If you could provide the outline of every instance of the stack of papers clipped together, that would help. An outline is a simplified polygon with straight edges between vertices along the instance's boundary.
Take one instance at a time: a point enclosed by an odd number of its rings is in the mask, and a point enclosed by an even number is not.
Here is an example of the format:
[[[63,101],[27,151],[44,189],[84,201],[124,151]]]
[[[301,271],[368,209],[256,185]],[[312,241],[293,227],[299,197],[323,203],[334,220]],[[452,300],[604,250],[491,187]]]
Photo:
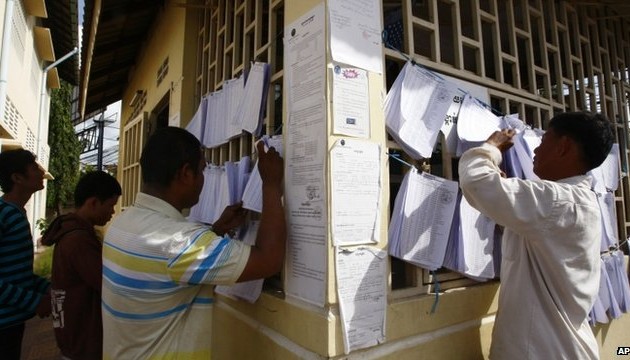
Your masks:
[[[204,170],[204,184],[199,199],[198,203],[191,208],[188,218],[190,221],[194,221],[212,224],[219,218],[226,206],[234,204],[242,200],[245,184],[249,181],[250,173],[250,158],[246,156],[236,163],[231,162],[227,162],[221,167],[213,165],[207,166]]]
[[[262,211],[262,180],[258,168],[258,160],[243,191],[242,199],[244,208],[261,213]],[[265,144],[265,152],[269,147],[273,147],[282,157],[283,151],[283,139],[281,135],[271,136],[264,135],[261,139]]]
[[[222,89],[208,94],[202,98],[194,116],[186,127],[188,131],[197,137],[205,147],[217,147],[242,134],[242,131],[246,131],[256,136],[260,135],[262,128],[262,121],[266,107],[270,77],[270,65],[265,63],[253,63],[246,80],[244,76],[224,81]]]
[[[442,266],[445,254],[458,193],[458,183],[424,173],[419,173],[414,169],[406,174],[396,199],[389,228],[389,254],[429,270],[435,270]]]
[[[458,94],[457,89],[453,84],[441,78],[437,74],[408,62],[401,71],[389,92],[385,101],[385,110],[386,126],[389,133],[403,149],[408,154],[415,159],[430,158],[437,139],[438,134],[444,123],[445,118],[454,96]]]
[[[494,247],[500,240],[495,235],[495,222],[485,216],[471,206],[461,194],[458,198],[455,213],[443,266],[449,269],[460,273],[477,281],[483,281],[494,278],[497,274],[498,249]]]
[[[619,249],[610,253],[604,254],[601,259],[600,286],[598,295],[592,308],[589,315],[591,324],[600,323],[609,323],[609,318],[616,319],[622,316],[622,313],[627,313],[630,309],[630,288],[625,270],[624,254]]]
[[[413,168],[404,178],[395,201],[389,228],[389,254],[428,270],[436,270],[442,266],[458,272],[478,281],[483,281],[497,276],[497,257],[500,249],[496,248],[495,223],[470,206],[458,192],[458,183],[424,173],[419,173]]]
[[[620,179],[619,164],[619,144],[614,144],[604,162],[599,167],[592,169],[589,173],[593,180],[592,189],[597,195],[598,202],[600,207],[603,228],[602,230],[601,251],[604,252],[617,245],[619,238],[617,231],[617,218],[615,200],[615,192],[618,188]]]
[[[191,120],[185,128],[189,132],[195,136],[203,145],[204,142],[203,137],[205,132],[206,122],[206,118],[207,98],[205,95],[201,100],[197,110],[195,114]]]

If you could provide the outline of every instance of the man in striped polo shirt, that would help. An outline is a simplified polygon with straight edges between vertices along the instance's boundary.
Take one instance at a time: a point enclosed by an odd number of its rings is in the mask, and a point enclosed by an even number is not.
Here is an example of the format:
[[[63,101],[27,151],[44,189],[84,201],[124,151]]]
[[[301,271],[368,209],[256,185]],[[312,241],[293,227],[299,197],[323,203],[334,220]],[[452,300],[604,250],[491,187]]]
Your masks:
[[[134,204],[116,217],[108,228],[103,246],[102,306],[104,359],[209,359],[211,348],[213,285],[228,284],[271,276],[281,270],[285,253],[286,229],[284,210],[281,200],[283,172],[282,157],[272,148],[265,152],[261,141],[258,145],[258,167],[263,183],[263,205],[256,245],[250,246],[225,235],[242,222],[245,210],[239,205],[229,206],[211,228],[203,224],[188,222],[181,212],[197,203],[203,186],[205,161],[199,141],[184,129],[173,127],[160,128],[148,139],[141,156],[143,188],[137,196]]]
[[[35,161],[35,156],[27,150],[17,149],[0,153],[0,186],[4,194],[0,199],[0,355],[4,359],[19,359],[25,322],[37,313],[41,317],[50,315],[49,281],[33,274],[33,243],[28,220],[26,216],[24,206],[35,192],[43,189],[44,171]]]

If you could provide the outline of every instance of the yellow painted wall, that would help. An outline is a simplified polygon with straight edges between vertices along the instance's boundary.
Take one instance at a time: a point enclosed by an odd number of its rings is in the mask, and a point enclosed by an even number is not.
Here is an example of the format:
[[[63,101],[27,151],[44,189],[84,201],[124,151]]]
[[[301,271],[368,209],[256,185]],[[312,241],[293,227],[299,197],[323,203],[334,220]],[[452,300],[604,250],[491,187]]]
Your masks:
[[[608,324],[599,324],[595,327],[594,332],[600,347],[600,357],[602,360],[607,359],[617,359],[617,348],[620,346],[630,346],[630,314],[624,314],[624,316],[619,319],[614,320]]]
[[[386,342],[381,345],[344,355],[339,318],[333,311],[303,307],[288,302],[269,294],[263,294],[256,305],[231,300],[218,296],[213,317],[213,359],[335,359],[339,358],[362,359],[389,359],[393,360],[418,359],[487,359],[490,347],[492,328],[497,305],[499,283],[494,282],[462,289],[453,290],[440,295],[436,312],[430,313],[435,297],[431,296],[394,301],[387,306]],[[630,346],[627,329],[630,329],[630,315],[626,314],[608,324],[595,326],[594,331],[600,347],[600,355],[602,359],[614,358],[618,346]]]
[[[335,358],[344,356],[341,326],[336,308],[318,309],[292,304],[268,294],[263,294],[257,304],[253,305],[219,297],[214,311],[213,324],[214,359],[228,359],[233,358],[253,359],[318,358]],[[430,313],[435,298],[431,296],[391,302],[387,307],[386,343],[380,346],[354,352],[353,356],[369,359],[386,358],[418,358],[419,354],[428,359],[481,358],[488,354],[493,315],[496,310],[497,283],[491,283],[450,292],[440,295],[436,313]],[[242,339],[264,347],[252,348],[241,346]],[[277,357],[287,351],[291,353],[289,357]]]
[[[169,99],[169,119],[186,119],[186,124],[194,113],[192,96],[194,92],[194,76],[196,56],[196,45],[195,30],[197,26],[195,12],[187,14],[185,7],[176,6],[177,1],[170,0],[165,7],[159,14],[154,26],[147,37],[147,41],[141,51],[134,70],[131,74],[128,86],[124,92],[121,109],[123,125],[128,121],[133,110],[129,105],[130,101],[136,90],[147,90],[147,101],[143,111],[151,113],[158,104],[166,95]],[[168,56],[168,73],[158,86],[157,79],[158,70]]]

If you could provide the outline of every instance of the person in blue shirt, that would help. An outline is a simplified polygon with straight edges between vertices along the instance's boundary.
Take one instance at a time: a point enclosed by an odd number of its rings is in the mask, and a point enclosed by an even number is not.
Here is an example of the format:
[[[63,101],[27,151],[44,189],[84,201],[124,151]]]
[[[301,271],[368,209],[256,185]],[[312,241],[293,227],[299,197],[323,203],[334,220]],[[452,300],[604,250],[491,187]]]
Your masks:
[[[33,274],[33,260],[34,250],[31,231],[24,207],[34,193],[44,188],[44,171],[36,162],[35,156],[29,151],[22,149],[0,152],[0,187],[3,193],[0,199],[0,355],[3,359],[20,359],[21,345],[24,332],[25,322],[36,314],[41,317],[48,316],[51,308],[49,290],[49,282],[45,279]]]

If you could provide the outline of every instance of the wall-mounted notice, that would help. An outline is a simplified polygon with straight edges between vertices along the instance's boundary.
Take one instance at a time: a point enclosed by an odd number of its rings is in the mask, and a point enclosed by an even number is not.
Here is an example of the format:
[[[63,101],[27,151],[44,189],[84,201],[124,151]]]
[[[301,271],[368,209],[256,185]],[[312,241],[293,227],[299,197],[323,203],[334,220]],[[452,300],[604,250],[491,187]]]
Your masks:
[[[367,71],[354,67],[350,67],[340,64],[334,64],[332,71],[333,123],[333,132],[336,134],[365,138],[369,138],[370,134],[369,101]]]
[[[377,0],[328,0],[328,4],[330,24],[330,47],[333,60],[377,73],[382,73],[383,59],[381,34],[383,29],[381,10],[381,1]]]
[[[324,172],[326,153],[326,113],[325,90],[326,79],[325,4],[321,3],[284,29],[285,39],[284,58],[288,121],[285,128],[285,205],[287,213],[288,236],[285,293],[289,296],[320,306],[324,306],[326,285],[327,223],[326,186]]]
[[[337,141],[332,150],[330,158],[331,174],[331,217],[333,244],[337,246],[376,243],[377,226],[379,217],[380,177],[380,148],[378,144],[363,140],[353,139],[342,139]]]
[[[371,247],[362,247],[351,251],[346,249],[338,249],[336,255],[336,278],[343,332],[344,348],[346,354],[354,350],[376,345],[385,341],[385,315],[387,300],[387,275],[386,268],[387,262],[386,251]]]

